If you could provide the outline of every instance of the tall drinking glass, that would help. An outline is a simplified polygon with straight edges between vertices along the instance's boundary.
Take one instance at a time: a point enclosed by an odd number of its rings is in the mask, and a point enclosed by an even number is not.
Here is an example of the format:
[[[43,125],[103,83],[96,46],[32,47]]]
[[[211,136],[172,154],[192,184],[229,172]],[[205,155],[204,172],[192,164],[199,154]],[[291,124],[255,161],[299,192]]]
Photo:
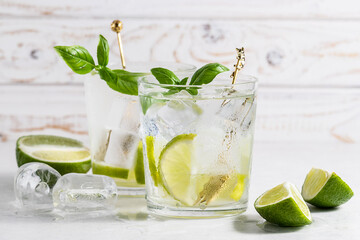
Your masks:
[[[104,80],[101,80],[98,74],[95,74],[85,80],[85,92],[90,141],[91,145],[92,169],[93,174],[100,174],[109,176],[113,178],[117,184],[119,193],[123,195],[143,195],[145,192],[145,183],[142,148],[142,143],[139,134],[139,118],[140,110],[137,96],[126,95],[118,92],[111,89]],[[145,63],[129,63],[126,69],[127,71],[150,74],[150,69],[156,67],[164,67],[181,74],[195,71],[195,66],[185,64],[173,63],[149,62]],[[121,68],[119,63],[116,67],[110,65],[110,68]]]
[[[248,76],[239,76],[236,84],[231,85],[231,77],[220,74],[210,85],[197,85],[178,86],[160,84],[151,76],[143,78],[139,84],[139,95],[142,108],[141,125],[141,133],[143,141],[145,157],[145,171],[148,209],[152,213],[159,215],[175,217],[212,217],[238,214],[245,211],[247,207],[255,117],[256,109],[256,94],[257,82],[255,78]]]

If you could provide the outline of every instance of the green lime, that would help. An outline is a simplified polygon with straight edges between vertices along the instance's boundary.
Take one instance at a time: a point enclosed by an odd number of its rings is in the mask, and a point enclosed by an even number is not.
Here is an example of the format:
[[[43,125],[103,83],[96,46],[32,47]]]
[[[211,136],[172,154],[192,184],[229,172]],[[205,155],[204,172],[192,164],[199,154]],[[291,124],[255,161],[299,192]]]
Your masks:
[[[147,136],[145,140],[146,140],[146,154],[148,161],[150,173],[155,186],[158,186],[159,178],[159,174],[156,165],[154,150],[154,144],[155,140],[153,136]]]
[[[307,175],[302,188],[302,195],[305,201],[315,206],[325,208],[336,207],[348,201],[353,195],[353,191],[337,174],[328,172],[321,169],[312,168]]]
[[[158,168],[162,183],[166,191],[175,199],[181,202],[186,205],[193,205],[194,200],[189,197],[188,191],[191,184],[191,156],[193,145],[193,140],[196,135],[194,134],[183,134],[177,136],[170,141],[164,148],[161,153],[159,159],[159,164]]]
[[[309,224],[313,221],[312,220],[309,209],[305,202],[302,198],[300,193],[294,185],[290,183],[286,182],[267,191],[257,198],[254,204],[256,211],[265,219],[269,222],[277,224],[281,226],[301,226]]]
[[[116,178],[128,179],[129,175],[129,169],[125,169],[120,167],[108,164],[102,161],[93,161],[92,166],[92,170],[93,174],[104,175]]]
[[[73,139],[63,137],[48,135],[30,135],[21,137],[17,140],[16,147],[16,153],[17,163],[19,167],[24,164],[31,162],[39,162],[47,164],[57,170],[62,175],[70,172],[83,173],[88,172],[91,166],[90,152],[81,142]]]
[[[234,201],[239,201],[241,198],[244,192],[245,187],[245,183],[247,175],[243,174],[238,174],[237,177],[237,182],[230,195],[232,199],[236,200]]]
[[[135,163],[135,169],[134,167],[136,182],[139,184],[145,184],[144,166],[143,157],[143,146],[141,141],[139,141],[137,152],[135,158],[136,156]]]

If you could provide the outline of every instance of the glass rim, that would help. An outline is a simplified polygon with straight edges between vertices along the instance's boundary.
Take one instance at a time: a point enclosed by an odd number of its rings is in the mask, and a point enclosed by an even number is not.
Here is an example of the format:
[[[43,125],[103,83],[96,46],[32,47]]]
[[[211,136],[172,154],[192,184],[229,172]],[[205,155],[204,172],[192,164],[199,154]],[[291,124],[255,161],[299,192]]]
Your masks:
[[[168,87],[177,88],[182,88],[187,87],[187,88],[191,87],[196,88],[207,88],[216,87],[220,88],[222,87],[224,88],[229,87],[240,86],[248,84],[254,84],[255,89],[258,83],[258,78],[255,77],[250,75],[241,74],[240,76],[239,74],[237,80],[233,85],[232,82],[226,83],[213,83],[198,85],[189,85],[191,84],[182,85],[162,84],[160,83],[145,81],[150,78],[155,79],[154,75],[145,76],[139,79],[139,85],[142,85],[140,84],[155,86],[164,88]],[[218,78],[213,79],[215,80],[227,81],[232,80],[229,78],[222,77]]]

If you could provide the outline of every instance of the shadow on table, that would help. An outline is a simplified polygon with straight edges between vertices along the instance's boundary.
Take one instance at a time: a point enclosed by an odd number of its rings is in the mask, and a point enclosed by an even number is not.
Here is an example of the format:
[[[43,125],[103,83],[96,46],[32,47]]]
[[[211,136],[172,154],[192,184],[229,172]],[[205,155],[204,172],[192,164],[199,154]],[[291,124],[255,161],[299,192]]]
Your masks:
[[[334,208],[319,208],[308,204],[309,209],[311,213],[316,213],[327,212],[331,212],[339,210],[340,209],[336,207]]]
[[[294,232],[299,230],[303,228],[304,227],[281,227],[263,220],[260,216],[256,215],[242,215],[242,216],[235,218],[233,222],[233,226],[236,231],[249,234],[257,234],[278,233],[285,233]]]

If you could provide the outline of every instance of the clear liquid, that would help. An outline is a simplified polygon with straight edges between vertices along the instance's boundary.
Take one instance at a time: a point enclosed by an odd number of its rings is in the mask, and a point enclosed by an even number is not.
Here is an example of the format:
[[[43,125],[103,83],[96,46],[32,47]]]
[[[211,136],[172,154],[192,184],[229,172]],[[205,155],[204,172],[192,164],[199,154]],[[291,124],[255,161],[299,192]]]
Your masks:
[[[147,146],[146,140],[143,140],[146,151],[145,168],[147,186],[147,198],[149,209],[156,214],[181,217],[212,216],[224,214],[234,214],[245,211],[247,205],[250,173],[256,99],[250,95],[228,99],[221,98],[215,99],[208,98],[189,100],[185,98],[157,99],[142,117],[144,139],[150,136],[154,139],[153,146]],[[186,134],[191,134],[195,136],[192,140],[190,146],[191,150],[180,150],[171,158],[163,160],[168,155],[169,143]],[[154,181],[154,167],[151,167],[147,148],[153,147],[153,155],[159,180]],[[188,164],[184,167],[175,167],[167,169],[162,161],[184,162]]]

